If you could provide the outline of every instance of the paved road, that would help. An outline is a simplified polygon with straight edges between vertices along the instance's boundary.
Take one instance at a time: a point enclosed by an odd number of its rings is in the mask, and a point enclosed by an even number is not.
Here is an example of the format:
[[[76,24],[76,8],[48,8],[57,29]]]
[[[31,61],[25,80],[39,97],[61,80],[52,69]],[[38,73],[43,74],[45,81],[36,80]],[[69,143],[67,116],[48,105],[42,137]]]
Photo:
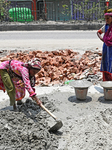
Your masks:
[[[98,38],[96,34],[96,33],[95,29],[94,31],[4,31],[0,32],[0,50],[40,50],[44,51],[48,50],[49,51],[61,49],[73,49],[74,51],[78,51],[83,52],[87,50],[95,50],[97,47],[100,51],[102,48],[102,44],[103,44]]]
[[[59,39],[57,38],[62,39],[96,39],[97,35],[96,37],[96,31],[11,31],[3,32],[4,31],[0,32],[0,40],[14,40],[16,37],[16,40],[29,40],[38,39],[36,40],[41,39]]]

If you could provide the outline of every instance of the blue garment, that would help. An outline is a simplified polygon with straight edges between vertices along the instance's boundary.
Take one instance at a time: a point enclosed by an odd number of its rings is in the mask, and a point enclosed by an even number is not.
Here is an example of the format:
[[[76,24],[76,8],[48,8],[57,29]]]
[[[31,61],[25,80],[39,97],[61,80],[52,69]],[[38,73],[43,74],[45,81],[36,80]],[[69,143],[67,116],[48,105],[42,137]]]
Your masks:
[[[101,66],[100,71],[106,71],[112,73],[112,46],[108,46],[104,43],[103,45],[102,56]],[[110,25],[105,25],[105,32],[108,30],[109,26]]]

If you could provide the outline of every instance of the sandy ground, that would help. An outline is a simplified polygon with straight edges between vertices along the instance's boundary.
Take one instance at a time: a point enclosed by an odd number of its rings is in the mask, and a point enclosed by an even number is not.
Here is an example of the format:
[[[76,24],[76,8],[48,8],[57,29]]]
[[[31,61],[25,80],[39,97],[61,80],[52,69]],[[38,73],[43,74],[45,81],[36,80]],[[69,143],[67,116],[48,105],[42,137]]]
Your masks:
[[[100,51],[102,48],[102,42],[98,39],[88,39],[90,40],[86,39],[70,40],[71,39],[64,40],[58,39],[60,40],[56,39],[58,40],[51,39],[53,40],[49,40],[45,39],[47,40],[42,41],[44,40],[12,40],[14,41],[10,40],[11,41],[7,40],[0,40],[0,50],[24,50],[22,51],[27,50],[38,50],[47,51],[66,49],[73,49],[75,51],[82,51],[82,52],[86,50],[96,50],[97,47]]]
[[[43,97],[47,97],[49,101],[50,101],[56,106],[56,110],[53,113],[57,118],[63,122],[63,126],[55,135],[59,140],[59,145],[58,150],[111,150],[112,148],[112,137],[111,133],[112,115],[111,117],[112,111],[112,101],[106,101],[104,98],[103,88],[99,85],[93,85],[89,87],[87,95],[87,99],[84,101],[77,100],[74,88],[72,86],[68,85],[63,85],[65,86],[47,87],[36,87],[36,92],[39,98]],[[12,110],[10,109],[12,109],[11,105],[9,108],[9,103],[8,96],[0,90],[0,108],[3,109],[3,108]],[[46,120],[51,127],[56,123],[54,119],[50,117]],[[28,93],[26,93],[26,95],[23,101],[27,98],[28,98]],[[43,111],[45,110],[40,110]]]

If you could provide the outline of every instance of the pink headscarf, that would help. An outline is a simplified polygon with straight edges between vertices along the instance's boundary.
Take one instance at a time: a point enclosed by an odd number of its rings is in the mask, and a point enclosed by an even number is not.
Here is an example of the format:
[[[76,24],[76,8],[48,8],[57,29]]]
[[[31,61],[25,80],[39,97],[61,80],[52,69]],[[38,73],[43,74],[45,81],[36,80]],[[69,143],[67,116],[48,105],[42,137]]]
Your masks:
[[[108,12],[103,15],[105,16],[112,16],[112,12],[108,13]]]

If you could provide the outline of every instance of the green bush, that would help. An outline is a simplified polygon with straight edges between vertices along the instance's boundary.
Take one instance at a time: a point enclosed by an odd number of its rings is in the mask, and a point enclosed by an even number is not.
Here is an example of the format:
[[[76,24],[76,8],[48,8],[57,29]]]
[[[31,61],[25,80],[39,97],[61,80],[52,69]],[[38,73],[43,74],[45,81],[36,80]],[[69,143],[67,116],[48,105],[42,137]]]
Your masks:
[[[0,21],[1,21],[5,20],[9,18],[9,11],[8,10],[10,6],[10,2],[8,2],[4,0],[0,0]]]

